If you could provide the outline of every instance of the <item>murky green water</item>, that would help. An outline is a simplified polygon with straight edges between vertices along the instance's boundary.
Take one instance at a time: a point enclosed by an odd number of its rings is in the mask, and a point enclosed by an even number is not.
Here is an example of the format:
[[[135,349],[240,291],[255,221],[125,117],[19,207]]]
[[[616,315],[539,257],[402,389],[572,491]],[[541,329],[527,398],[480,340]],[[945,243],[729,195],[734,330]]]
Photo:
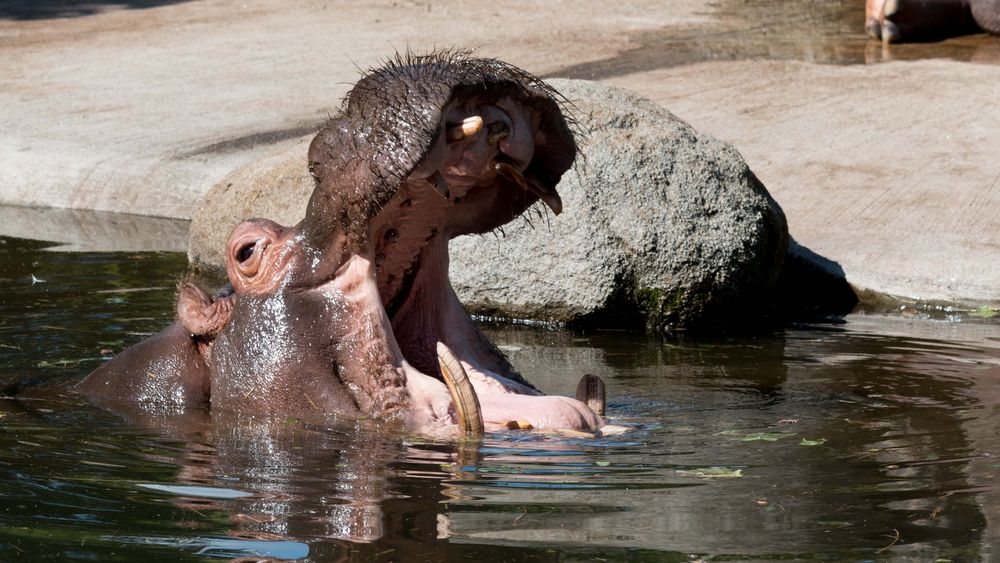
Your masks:
[[[798,326],[760,338],[670,342],[624,334],[495,327],[489,332],[527,376],[548,392],[570,394],[582,372],[598,373],[608,382],[611,421],[631,429],[619,437],[579,439],[522,433],[492,434],[480,445],[433,444],[360,423],[331,428],[303,427],[293,421],[260,427],[201,415],[153,418],[104,412],[66,389],[109,355],[159,329],[172,318],[174,282],[187,263],[178,252],[69,253],[45,251],[46,243],[0,238],[0,455],[0,560],[203,560],[252,556],[312,560],[606,560],[777,559],[966,561],[987,559],[1000,539],[1000,325],[991,320],[951,322],[857,316],[840,325]]]

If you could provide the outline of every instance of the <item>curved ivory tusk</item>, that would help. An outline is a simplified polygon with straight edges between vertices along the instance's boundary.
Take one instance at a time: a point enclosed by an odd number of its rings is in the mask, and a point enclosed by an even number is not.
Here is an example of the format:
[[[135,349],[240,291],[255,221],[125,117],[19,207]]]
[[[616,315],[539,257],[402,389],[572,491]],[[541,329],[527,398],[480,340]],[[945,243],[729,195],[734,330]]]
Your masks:
[[[600,416],[605,415],[606,401],[606,391],[604,382],[599,376],[588,374],[582,377],[578,384],[576,392],[576,399],[584,403],[593,411]]]
[[[484,432],[484,425],[479,401],[464,368],[451,350],[441,342],[437,342],[437,350],[440,368],[455,405],[460,427],[465,434],[474,437],[482,436]]]
[[[480,116],[471,116],[466,118],[459,124],[447,128],[446,133],[446,138],[448,142],[457,142],[473,136],[480,132],[483,128],[484,124],[484,119]]]
[[[520,171],[510,164],[506,162],[495,162],[494,167],[500,175],[512,181],[526,191],[539,197],[544,203],[548,205],[555,215],[559,215],[562,210],[562,204],[561,199],[555,189],[549,189],[535,181],[529,178],[525,178]]]

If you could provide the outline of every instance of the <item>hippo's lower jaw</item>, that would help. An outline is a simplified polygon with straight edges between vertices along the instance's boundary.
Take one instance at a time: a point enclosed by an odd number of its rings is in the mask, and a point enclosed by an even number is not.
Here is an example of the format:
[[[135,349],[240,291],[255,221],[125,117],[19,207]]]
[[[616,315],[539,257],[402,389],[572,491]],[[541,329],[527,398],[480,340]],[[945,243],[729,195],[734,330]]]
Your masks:
[[[486,430],[509,428],[514,424],[522,428],[548,429],[597,430],[602,424],[601,418],[581,401],[567,397],[542,395],[532,387],[496,373],[490,367],[504,368],[497,360],[503,358],[478,330],[458,301],[439,262],[432,257],[424,261],[399,311],[422,311],[420,322],[405,321],[398,311],[391,322],[382,305],[374,273],[374,265],[361,256],[353,256],[334,282],[334,292],[363,307],[368,313],[361,316],[380,320],[379,327],[367,327],[364,332],[376,342],[384,340],[390,363],[404,379],[409,400],[402,414],[407,426],[424,434],[451,435],[475,431],[475,417]],[[418,361],[424,362],[429,347],[434,359],[433,369],[418,369],[400,346],[399,339],[406,338],[410,350],[419,351]],[[451,384],[452,376],[465,380],[468,384]],[[459,398],[462,394],[474,396],[473,404]],[[489,368],[481,365],[493,361]],[[443,239],[435,244],[447,244]]]
[[[601,418],[584,403],[568,397],[513,393],[505,390],[496,390],[496,384],[482,373],[469,369],[443,343],[438,343],[439,359],[445,379],[444,383],[415,370],[404,360],[400,365],[406,377],[410,401],[405,416],[406,425],[424,434],[449,436],[460,435],[477,436],[488,430],[515,429],[538,429],[595,431],[603,425]],[[488,390],[480,394],[476,387]]]

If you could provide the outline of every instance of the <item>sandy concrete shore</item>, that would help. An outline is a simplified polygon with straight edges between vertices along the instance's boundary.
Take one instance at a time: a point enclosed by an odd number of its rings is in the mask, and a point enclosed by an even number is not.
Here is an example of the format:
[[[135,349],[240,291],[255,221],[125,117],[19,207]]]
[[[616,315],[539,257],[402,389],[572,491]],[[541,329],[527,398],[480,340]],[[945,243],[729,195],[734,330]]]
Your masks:
[[[427,2],[385,1],[357,5],[345,2],[254,0],[242,3],[207,1],[172,2],[146,9],[108,9],[97,1],[90,16],[33,7],[0,9],[0,204],[93,209],[185,218],[191,215],[201,195],[228,172],[282,149],[319,126],[360,72],[398,49],[473,48],[546,76],[592,77],[635,90],[657,101],[699,129],[735,145],[787,213],[792,235],[802,244],[841,265],[850,281],[861,288],[919,299],[994,305],[1000,303],[1000,134],[1000,73],[991,56],[1000,39],[982,37],[944,45],[985,63],[927,60],[844,66],[812,62],[860,62],[840,55],[850,45],[863,45],[863,30],[817,48],[809,32],[815,24],[794,14],[774,26],[800,32],[761,41],[768,28],[744,18],[728,4],[708,5],[690,0],[670,3],[669,11],[656,2],[458,2],[447,7]],[[935,57],[933,45],[918,52]]]

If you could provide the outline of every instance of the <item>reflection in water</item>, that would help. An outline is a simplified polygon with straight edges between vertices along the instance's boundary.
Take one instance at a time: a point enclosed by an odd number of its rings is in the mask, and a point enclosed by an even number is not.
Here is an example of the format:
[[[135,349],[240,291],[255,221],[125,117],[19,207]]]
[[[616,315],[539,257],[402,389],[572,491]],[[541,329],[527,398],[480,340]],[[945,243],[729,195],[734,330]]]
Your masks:
[[[42,244],[1,238],[0,385],[0,560],[53,558],[109,560],[270,557],[315,560],[480,560],[666,558],[726,554],[732,557],[866,559],[903,558],[985,559],[998,539],[998,410],[1000,406],[1000,326],[995,322],[939,322],[854,316],[842,325],[801,326],[754,338],[666,341],[625,334],[486,327],[517,367],[547,392],[571,394],[581,373],[595,373],[607,380],[611,421],[630,429],[622,435],[587,439],[522,432],[491,433],[481,444],[434,443],[364,420],[314,427],[292,418],[264,420],[195,412],[182,414],[110,413],[65,390],[107,356],[166,325],[173,311],[172,281],[185,262],[176,254],[65,254],[44,252]]]
[[[688,28],[669,27],[661,30],[636,32],[631,38],[636,47],[610,59],[578,64],[552,72],[550,76],[587,79],[605,79],[616,76],[703,62],[749,60],[789,60],[829,64],[868,64],[898,60],[942,58],[987,64],[1000,64],[1000,39],[983,34],[952,38],[945,41],[886,45],[868,39],[864,27],[864,5],[856,0],[838,0],[818,2],[810,0],[724,0],[714,5],[714,25]]]

